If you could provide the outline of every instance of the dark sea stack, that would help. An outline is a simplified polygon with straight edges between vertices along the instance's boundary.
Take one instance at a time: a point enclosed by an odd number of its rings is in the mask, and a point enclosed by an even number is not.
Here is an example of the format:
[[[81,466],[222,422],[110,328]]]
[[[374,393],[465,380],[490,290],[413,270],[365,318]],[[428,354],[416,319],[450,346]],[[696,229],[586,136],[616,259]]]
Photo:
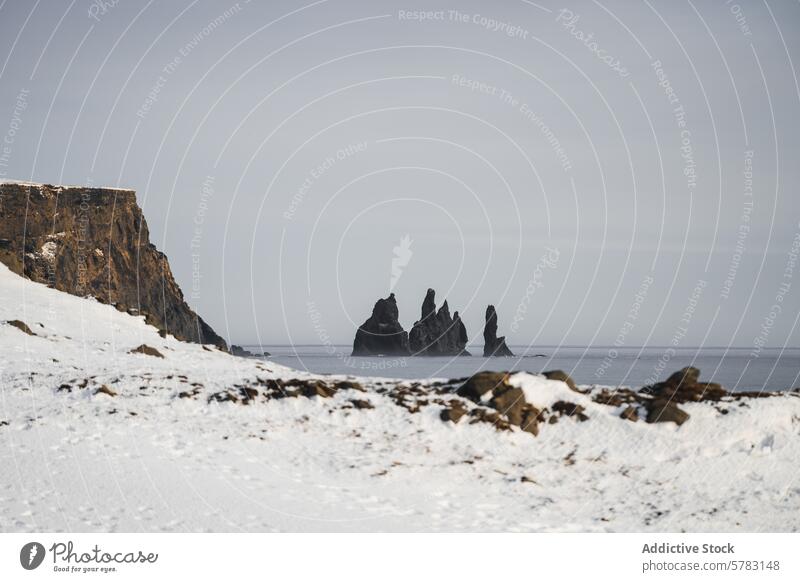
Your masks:
[[[14,272],[35,281],[74,295],[91,296],[122,311],[143,316],[149,324],[184,341],[216,345],[227,350],[226,342],[187,305],[181,290],[173,276],[166,256],[150,243],[148,227],[133,190],[95,188],[19,183],[0,183],[0,260]]]
[[[394,294],[392,293],[385,299],[380,299],[375,303],[371,316],[358,328],[353,345],[352,356],[405,356],[409,355],[409,341],[408,334],[399,322],[399,312]]]
[[[465,349],[468,338],[466,329],[457,312],[453,318],[450,314],[448,304],[446,300],[437,312],[435,302],[435,293],[434,289],[428,289],[421,310],[421,319],[416,322],[409,333],[409,345],[412,355],[433,356],[470,355]]]
[[[460,350],[460,355],[468,356],[472,355],[466,350],[466,346],[469,340],[466,329],[459,315],[459,311],[455,311],[453,318],[453,324],[456,330],[457,346]]]
[[[497,315],[494,306],[488,305],[486,311],[485,317],[484,338],[484,357],[512,357],[514,355],[506,345],[505,340],[505,336],[497,338]]]

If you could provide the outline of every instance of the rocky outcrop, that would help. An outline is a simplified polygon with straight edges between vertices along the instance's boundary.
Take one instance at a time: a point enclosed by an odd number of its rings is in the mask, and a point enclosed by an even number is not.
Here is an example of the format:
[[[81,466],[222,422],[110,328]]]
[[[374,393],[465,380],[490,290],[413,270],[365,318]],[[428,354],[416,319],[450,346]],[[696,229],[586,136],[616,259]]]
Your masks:
[[[119,310],[144,316],[147,323],[184,341],[212,344],[226,350],[226,342],[187,305],[181,290],[173,276],[166,256],[150,243],[147,224],[132,190],[93,188],[10,183],[0,183],[0,260],[14,272],[30,279],[78,296],[91,296],[101,302],[114,305]]]
[[[434,289],[428,289],[422,305],[420,320],[416,322],[409,333],[409,345],[412,355],[437,356],[469,355],[466,349],[468,337],[465,327],[456,311],[454,316],[450,315],[448,304],[446,300],[437,312],[435,302],[435,293]]]
[[[514,355],[506,345],[505,340],[505,336],[497,338],[497,315],[494,306],[490,305],[486,308],[485,319],[485,323],[483,335],[484,337],[484,357],[502,357]]]
[[[677,403],[704,401],[708,400],[717,401],[729,394],[719,383],[699,382],[700,370],[694,367],[686,367],[670,375],[667,380],[643,388],[641,392],[652,396],[656,399],[662,399]]]
[[[392,292],[387,298],[378,300],[375,304],[371,315],[358,329],[354,340],[352,356],[390,355],[409,356],[409,338],[407,333],[399,322],[399,312],[394,294]]]

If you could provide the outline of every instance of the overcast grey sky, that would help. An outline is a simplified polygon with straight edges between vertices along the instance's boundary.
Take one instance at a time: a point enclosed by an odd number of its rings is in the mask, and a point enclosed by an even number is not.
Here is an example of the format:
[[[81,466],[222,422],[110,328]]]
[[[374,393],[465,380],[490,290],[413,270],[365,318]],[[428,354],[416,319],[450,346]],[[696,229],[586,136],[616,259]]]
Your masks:
[[[4,178],[58,183],[135,188],[157,246],[165,252],[189,301],[218,331],[237,343],[318,343],[324,339],[347,344],[377,298],[396,292],[403,324],[411,328],[428,286],[460,312],[470,335],[480,343],[485,306],[494,303],[509,344],[566,344],[799,346],[800,269],[791,263],[800,227],[798,195],[800,4],[794,1],[742,2],[711,1],[495,2],[266,2],[6,1],[0,4],[0,125],[5,141],[0,171]]]

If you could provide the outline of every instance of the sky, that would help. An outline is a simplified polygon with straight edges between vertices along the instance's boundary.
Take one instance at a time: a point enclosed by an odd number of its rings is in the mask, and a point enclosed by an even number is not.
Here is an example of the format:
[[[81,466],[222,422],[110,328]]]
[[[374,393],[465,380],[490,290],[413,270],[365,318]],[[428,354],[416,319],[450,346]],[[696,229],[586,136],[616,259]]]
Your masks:
[[[514,345],[729,346],[752,349],[800,346],[800,265],[800,206],[798,199],[800,4],[793,2],[618,1],[554,3],[523,0],[395,3],[382,1],[250,2],[95,0],[61,2],[5,0],[0,5],[0,179],[133,188],[148,220],[152,242],[165,252],[188,301],[220,334],[237,344],[349,343],[377,299],[395,293],[404,327],[411,329],[428,287],[460,313],[473,343],[480,345],[486,304],[497,306],[499,330]]]

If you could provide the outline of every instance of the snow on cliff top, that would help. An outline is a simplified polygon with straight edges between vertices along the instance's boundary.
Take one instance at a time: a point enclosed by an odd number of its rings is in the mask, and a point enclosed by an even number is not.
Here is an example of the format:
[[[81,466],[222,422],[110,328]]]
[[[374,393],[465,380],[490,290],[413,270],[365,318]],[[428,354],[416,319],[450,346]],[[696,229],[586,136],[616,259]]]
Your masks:
[[[0,181],[0,186],[5,184],[37,188],[37,189],[41,189],[46,186],[56,189],[66,190],[73,189],[92,189],[125,192],[135,192],[135,190],[115,187],[76,185],[59,185],[40,183],[25,181],[4,179]]]
[[[800,399],[795,397],[758,399],[725,405],[726,415],[711,404],[682,404],[692,417],[685,425],[635,423],[619,419],[612,408],[598,405],[560,383],[524,373],[510,377],[540,407],[562,399],[587,405],[588,422],[563,417],[557,424],[544,426],[538,438],[524,432],[498,432],[490,424],[444,423],[433,403],[413,414],[376,390],[387,380],[360,379],[367,391],[356,393],[362,404],[355,408],[352,391],[341,391],[331,398],[286,398],[247,405],[179,397],[180,392],[197,388],[207,395],[256,378],[312,377],[265,361],[233,357],[215,349],[164,338],[142,320],[92,300],[78,298],[23,279],[0,264],[0,321],[21,320],[37,335],[0,323],[0,531],[683,531],[797,531],[800,527]],[[158,349],[164,358],[128,353],[141,343]],[[95,392],[105,384],[116,396]]]

